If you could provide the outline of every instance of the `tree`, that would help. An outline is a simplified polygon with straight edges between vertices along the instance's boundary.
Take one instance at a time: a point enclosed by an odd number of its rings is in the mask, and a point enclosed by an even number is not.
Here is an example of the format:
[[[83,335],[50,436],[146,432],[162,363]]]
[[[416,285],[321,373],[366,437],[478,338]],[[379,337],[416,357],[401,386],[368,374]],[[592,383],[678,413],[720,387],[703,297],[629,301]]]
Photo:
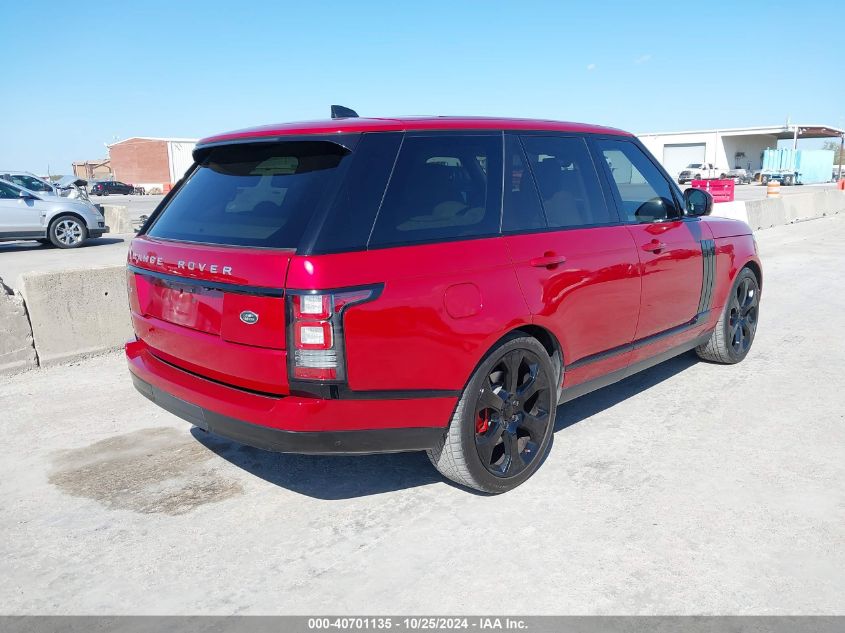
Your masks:
[[[845,164],[845,153],[843,153],[840,140],[827,140],[822,144],[822,149],[834,151],[834,165]]]

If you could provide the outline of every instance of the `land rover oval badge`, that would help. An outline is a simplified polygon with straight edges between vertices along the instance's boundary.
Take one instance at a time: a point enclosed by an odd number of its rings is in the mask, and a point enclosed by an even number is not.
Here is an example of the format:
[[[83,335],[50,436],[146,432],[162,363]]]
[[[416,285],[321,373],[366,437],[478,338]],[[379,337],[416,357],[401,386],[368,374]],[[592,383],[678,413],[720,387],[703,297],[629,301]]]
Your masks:
[[[259,315],[251,311],[247,310],[240,313],[239,317],[242,322],[249,325],[252,325],[258,322],[259,318]]]

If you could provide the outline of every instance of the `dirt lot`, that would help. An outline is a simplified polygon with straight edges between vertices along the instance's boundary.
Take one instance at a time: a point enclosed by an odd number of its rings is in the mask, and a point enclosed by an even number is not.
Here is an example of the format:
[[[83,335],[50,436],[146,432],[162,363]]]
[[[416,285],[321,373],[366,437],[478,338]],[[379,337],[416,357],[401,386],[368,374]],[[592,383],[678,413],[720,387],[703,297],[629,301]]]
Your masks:
[[[194,430],[134,392],[119,354],[0,380],[0,427],[4,452],[0,465],[0,604],[4,613],[80,614],[253,613],[281,614],[418,613],[845,614],[845,311],[845,215],[759,232],[765,272],[761,323],[755,347],[745,363],[730,367],[701,363],[689,354],[559,408],[555,442],[543,467],[527,484],[502,497],[479,496],[443,482],[421,454],[345,458],[274,455],[239,446]]]

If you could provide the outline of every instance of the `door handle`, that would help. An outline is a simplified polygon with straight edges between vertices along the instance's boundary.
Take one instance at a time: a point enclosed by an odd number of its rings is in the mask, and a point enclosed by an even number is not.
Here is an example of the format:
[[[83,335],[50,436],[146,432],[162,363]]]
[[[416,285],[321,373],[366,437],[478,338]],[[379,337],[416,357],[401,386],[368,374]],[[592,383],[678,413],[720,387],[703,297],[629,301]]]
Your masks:
[[[654,238],[652,241],[642,246],[643,250],[651,252],[658,252],[662,250],[666,249],[666,244]]]
[[[543,256],[534,258],[532,258],[529,262],[532,267],[550,267],[567,262],[567,257],[560,255],[556,255],[552,252],[546,252]]]

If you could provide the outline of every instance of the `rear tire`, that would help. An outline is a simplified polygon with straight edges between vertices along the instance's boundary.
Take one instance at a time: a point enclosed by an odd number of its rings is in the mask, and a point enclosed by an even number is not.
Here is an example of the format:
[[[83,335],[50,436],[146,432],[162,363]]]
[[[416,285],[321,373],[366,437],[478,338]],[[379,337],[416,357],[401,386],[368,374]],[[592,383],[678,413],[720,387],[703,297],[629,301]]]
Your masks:
[[[749,352],[755,336],[759,317],[760,286],[756,276],[749,268],[744,268],[737,276],[716,327],[707,343],[696,348],[696,352],[701,359],[723,364],[734,364],[743,360]]]
[[[82,245],[88,239],[88,232],[84,222],[75,216],[67,215],[61,215],[53,220],[50,224],[48,233],[51,243],[56,247],[64,249],[76,248]]]
[[[459,401],[449,426],[438,445],[427,451],[428,458],[441,474],[459,484],[487,493],[498,494],[511,490],[528,479],[539,467],[549,446],[554,426],[557,392],[557,373],[545,348],[534,338],[515,334],[508,337],[489,353],[472,375]]]

